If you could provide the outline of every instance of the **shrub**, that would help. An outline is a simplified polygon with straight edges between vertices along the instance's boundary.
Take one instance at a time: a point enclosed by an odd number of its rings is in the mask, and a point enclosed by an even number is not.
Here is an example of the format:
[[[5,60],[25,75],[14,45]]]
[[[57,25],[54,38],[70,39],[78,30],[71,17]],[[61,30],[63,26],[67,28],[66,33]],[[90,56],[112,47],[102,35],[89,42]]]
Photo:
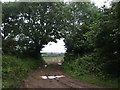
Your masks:
[[[2,67],[3,65],[2,69],[3,67],[2,71],[2,75],[3,81],[2,79],[3,83],[1,84],[3,84],[3,88],[12,88],[18,86],[25,77],[33,71],[39,67],[43,64],[43,60],[36,60],[28,58],[22,59],[11,56],[3,55],[3,59],[2,64],[3,62]]]

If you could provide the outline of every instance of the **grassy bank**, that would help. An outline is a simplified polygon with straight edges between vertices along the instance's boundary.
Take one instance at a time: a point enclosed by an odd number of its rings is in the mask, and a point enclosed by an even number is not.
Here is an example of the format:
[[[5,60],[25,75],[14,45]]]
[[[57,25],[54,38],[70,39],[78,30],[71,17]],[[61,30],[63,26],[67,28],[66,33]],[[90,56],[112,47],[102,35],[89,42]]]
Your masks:
[[[69,75],[70,76],[75,78],[79,80],[84,82],[93,84],[103,87],[118,88],[119,85],[120,87],[120,83],[118,83],[118,78],[108,78],[103,76],[105,75],[100,75],[89,73],[90,72],[86,70],[80,66],[77,65],[79,64],[74,61],[70,61],[72,62],[67,63],[69,62],[63,64],[62,67],[63,72]]]
[[[63,56],[43,56],[44,61],[47,62],[53,61],[54,62],[62,62],[64,58]]]
[[[60,60],[64,58],[63,56],[43,56],[44,59],[56,59]]]
[[[29,75],[27,74],[29,74],[35,70],[42,65],[42,62],[40,60],[36,60],[29,58],[22,59],[11,56],[3,55],[2,62],[2,87],[5,88],[13,88],[19,86],[22,82],[23,79]]]

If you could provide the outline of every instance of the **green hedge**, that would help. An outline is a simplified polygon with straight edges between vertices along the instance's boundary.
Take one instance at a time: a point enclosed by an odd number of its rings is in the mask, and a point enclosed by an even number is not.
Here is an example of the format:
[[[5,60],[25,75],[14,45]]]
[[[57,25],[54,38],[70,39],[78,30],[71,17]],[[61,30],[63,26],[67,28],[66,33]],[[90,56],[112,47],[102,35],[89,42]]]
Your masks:
[[[64,60],[64,62],[62,66],[62,68],[63,72],[67,73],[67,74],[80,80],[81,80],[91,83],[102,86],[109,87],[118,87],[118,83],[119,85],[118,81],[119,77],[113,78],[113,76],[112,78],[110,74],[106,74],[102,72],[102,69],[104,65],[101,64],[103,63],[99,63],[97,59],[99,59],[99,58],[94,56],[94,54],[88,54],[81,57],[76,58],[78,59],[69,60],[71,61],[67,60]],[[71,56],[67,57],[70,58],[70,57]]]
[[[17,58],[13,56],[3,55],[2,62],[2,87],[5,88],[12,88],[16,87],[20,85],[22,80],[29,74],[35,70],[39,67],[44,63],[43,60],[38,60],[27,58],[23,59]]]

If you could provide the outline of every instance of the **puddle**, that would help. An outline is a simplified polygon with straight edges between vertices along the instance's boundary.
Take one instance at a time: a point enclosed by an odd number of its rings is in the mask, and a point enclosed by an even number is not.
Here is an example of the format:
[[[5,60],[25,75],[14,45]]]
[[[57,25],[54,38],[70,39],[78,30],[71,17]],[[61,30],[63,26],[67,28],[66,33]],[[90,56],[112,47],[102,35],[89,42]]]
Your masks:
[[[58,63],[58,65],[62,65],[62,63]]]
[[[64,75],[59,75],[61,76],[41,76],[42,79],[53,79],[65,77]]]
[[[47,65],[44,65],[44,67],[47,67]]]
[[[60,76],[54,76],[57,78],[61,78],[66,76],[62,75]]]
[[[47,76],[41,76],[42,79],[47,79]]]
[[[57,77],[53,76],[48,76],[48,79],[55,79]]]

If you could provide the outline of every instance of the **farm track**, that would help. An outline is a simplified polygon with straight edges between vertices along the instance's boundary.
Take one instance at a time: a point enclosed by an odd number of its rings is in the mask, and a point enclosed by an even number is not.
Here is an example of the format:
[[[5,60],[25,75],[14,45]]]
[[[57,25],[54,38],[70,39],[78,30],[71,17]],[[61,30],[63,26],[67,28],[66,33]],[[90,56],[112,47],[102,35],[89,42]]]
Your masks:
[[[41,68],[37,70],[30,75],[24,80],[23,79],[23,84],[19,87],[22,88],[103,88],[95,85],[94,85],[82,82],[69,76],[65,74],[60,70],[60,66],[56,65],[55,65],[52,67]],[[66,77],[51,79],[42,79],[41,76],[55,76],[58,75],[63,75]]]

